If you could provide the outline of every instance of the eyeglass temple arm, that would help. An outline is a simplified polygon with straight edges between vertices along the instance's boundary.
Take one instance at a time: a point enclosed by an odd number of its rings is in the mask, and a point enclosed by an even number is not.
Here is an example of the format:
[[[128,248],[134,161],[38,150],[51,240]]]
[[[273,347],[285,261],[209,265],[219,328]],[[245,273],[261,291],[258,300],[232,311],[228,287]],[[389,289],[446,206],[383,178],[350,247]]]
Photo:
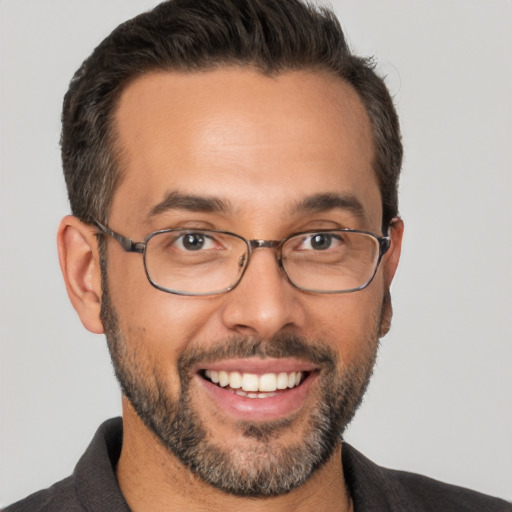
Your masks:
[[[381,257],[390,249],[391,243],[391,237],[389,233],[389,229],[391,228],[395,221],[399,220],[399,217],[394,217],[391,221],[385,231],[386,234],[383,236],[378,238],[380,247],[380,257]]]
[[[380,248],[380,253],[382,257],[389,249],[391,244],[391,240],[390,236],[385,236],[377,238],[379,242]]]
[[[103,234],[105,234],[113,238],[119,242],[122,247],[126,252],[130,252],[143,253],[145,248],[146,243],[140,242],[134,242],[130,239],[129,239],[110,229],[98,221],[94,220],[95,223]]]

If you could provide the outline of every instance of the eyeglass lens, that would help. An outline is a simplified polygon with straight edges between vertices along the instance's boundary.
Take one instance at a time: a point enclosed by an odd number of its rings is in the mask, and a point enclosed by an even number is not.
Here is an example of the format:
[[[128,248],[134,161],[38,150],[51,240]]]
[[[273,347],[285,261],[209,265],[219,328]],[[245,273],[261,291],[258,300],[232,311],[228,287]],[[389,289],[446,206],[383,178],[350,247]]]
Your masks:
[[[175,293],[195,295],[206,295],[224,292],[234,287],[239,281],[249,260],[250,248],[247,241],[233,234],[212,231],[180,230],[169,230],[155,233],[148,239],[144,256],[147,274],[152,283],[159,288]],[[322,231],[295,235],[288,238],[281,244],[280,251],[281,264],[290,281],[297,287],[305,290],[323,292],[343,292],[355,290],[365,286],[374,275],[379,259],[379,243],[376,237],[367,233],[336,231]]]

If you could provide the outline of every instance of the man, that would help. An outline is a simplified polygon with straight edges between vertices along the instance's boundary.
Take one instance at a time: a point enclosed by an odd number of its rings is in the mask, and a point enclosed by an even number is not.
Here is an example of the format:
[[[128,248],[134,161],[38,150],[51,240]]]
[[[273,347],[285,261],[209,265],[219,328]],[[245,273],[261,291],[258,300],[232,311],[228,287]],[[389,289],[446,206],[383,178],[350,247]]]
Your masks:
[[[398,215],[397,184],[402,154],[398,122],[389,94],[368,63],[348,53],[340,27],[332,15],[292,1],[183,1],[166,3],[118,28],[100,45],[76,74],[64,103],[62,146],[64,168],[73,215],[62,220],[59,232],[60,261],[70,298],[87,330],[106,334],[116,374],[123,391],[123,419],[104,423],[71,477],[6,509],[11,510],[406,510],[511,510],[505,502],[415,476],[378,468],[339,438],[361,401],[371,374],[379,340],[389,329],[391,314],[389,288],[399,261],[403,224]]]

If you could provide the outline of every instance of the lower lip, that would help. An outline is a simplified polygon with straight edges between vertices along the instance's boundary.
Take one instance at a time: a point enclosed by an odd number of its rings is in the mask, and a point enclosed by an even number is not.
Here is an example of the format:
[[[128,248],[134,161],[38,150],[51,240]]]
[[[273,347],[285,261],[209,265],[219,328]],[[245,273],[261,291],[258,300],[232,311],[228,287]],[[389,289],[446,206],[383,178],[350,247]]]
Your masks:
[[[237,395],[231,390],[220,387],[205,379],[198,375],[196,377],[200,384],[217,405],[220,408],[238,420],[255,421],[265,421],[282,419],[299,410],[305,402],[309,393],[312,384],[317,378],[317,373],[309,373],[307,377],[298,387],[277,393],[276,395],[266,398],[250,398]]]

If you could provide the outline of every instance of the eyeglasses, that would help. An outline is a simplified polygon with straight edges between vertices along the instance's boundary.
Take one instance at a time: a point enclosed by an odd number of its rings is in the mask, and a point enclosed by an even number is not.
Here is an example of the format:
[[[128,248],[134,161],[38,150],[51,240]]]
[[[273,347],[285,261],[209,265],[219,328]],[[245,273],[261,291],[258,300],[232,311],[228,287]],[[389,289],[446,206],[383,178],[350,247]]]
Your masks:
[[[230,291],[238,285],[246,270],[253,251],[260,248],[271,248],[276,250],[277,263],[291,284],[301,290],[317,293],[348,293],[363,289],[372,281],[382,257],[390,247],[390,237],[359,230],[345,229],[309,231],[292,234],[281,240],[248,240],[234,233],[214,230],[190,229],[164,229],[150,233],[143,242],[135,242],[115,232],[99,222],[95,221],[102,234],[108,235],[118,241],[126,252],[142,253],[147,278],[154,287],[165,292],[181,295],[200,296],[220,294]]]

